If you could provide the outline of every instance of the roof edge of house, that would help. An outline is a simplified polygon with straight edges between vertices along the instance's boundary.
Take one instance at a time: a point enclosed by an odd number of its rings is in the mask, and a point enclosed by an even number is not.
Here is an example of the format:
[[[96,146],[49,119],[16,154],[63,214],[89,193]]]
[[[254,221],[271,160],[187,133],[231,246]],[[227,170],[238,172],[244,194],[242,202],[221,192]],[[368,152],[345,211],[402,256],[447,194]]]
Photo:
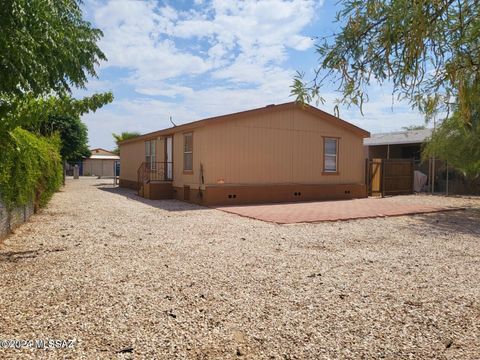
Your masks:
[[[96,150],[100,150],[110,153],[114,155],[118,155],[113,152],[109,150],[107,150],[103,148],[93,148],[88,150],[91,152],[92,152]]]
[[[179,131],[193,129],[208,124],[229,119],[233,119],[247,115],[254,114],[260,114],[265,112],[278,111],[284,110],[290,108],[296,108],[309,111],[315,114],[320,114],[325,117],[327,121],[334,122],[342,127],[359,135],[363,138],[369,137],[371,133],[355,125],[308,104],[300,104],[295,101],[275,105],[273,104],[258,108],[217,116],[202,119],[176,126],[163,129],[148,133],[143,134],[134,138],[124,140],[118,143],[120,145],[157,137],[163,135],[172,134]]]
[[[363,129],[351,123],[329,113],[310,105],[306,105],[309,107],[305,107],[310,111],[319,113],[327,117],[327,120],[331,121],[336,123],[342,127],[355,133],[359,135],[364,138],[370,137],[371,136],[370,132]]]
[[[424,128],[426,129],[414,130],[394,131],[390,132],[374,133],[371,137],[364,139],[364,145],[367,146],[400,145],[403,144],[416,144],[423,143],[429,138],[430,138],[434,130],[433,128]]]

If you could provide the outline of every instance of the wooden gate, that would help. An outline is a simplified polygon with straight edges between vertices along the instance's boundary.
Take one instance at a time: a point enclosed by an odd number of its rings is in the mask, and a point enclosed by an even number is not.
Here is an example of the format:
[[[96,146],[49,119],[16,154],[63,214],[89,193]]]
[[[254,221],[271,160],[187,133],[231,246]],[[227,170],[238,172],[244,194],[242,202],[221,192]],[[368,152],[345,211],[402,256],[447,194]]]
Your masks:
[[[371,160],[367,160],[367,181],[369,196],[403,195],[413,193],[414,175],[414,160],[406,159],[373,159]]]

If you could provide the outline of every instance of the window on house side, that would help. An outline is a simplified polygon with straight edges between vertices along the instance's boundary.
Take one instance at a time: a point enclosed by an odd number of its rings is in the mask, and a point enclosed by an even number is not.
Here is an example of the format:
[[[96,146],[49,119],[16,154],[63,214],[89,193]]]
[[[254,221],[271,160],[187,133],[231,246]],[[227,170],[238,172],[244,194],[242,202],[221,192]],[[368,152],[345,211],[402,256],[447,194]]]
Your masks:
[[[338,166],[338,139],[332,138],[324,138],[324,172],[337,172]]]
[[[145,141],[145,161],[147,164],[147,168],[152,170],[155,169],[156,163],[156,149],[155,151],[156,146],[156,142],[155,140],[151,140],[149,141]]]
[[[186,171],[193,171],[193,133],[187,133],[185,134],[184,135],[184,153],[183,170]]]

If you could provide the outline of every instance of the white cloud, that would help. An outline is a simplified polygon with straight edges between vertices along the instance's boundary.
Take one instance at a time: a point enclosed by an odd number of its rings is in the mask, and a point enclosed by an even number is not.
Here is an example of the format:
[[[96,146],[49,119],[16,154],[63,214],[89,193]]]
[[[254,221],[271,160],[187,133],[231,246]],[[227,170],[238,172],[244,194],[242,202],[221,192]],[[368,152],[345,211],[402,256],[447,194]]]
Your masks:
[[[171,126],[169,119],[171,115],[176,125],[205,118],[264,106],[268,104],[292,101],[289,96],[279,96],[276,89],[291,85],[290,78],[281,79],[277,79],[278,83],[270,83],[263,85],[259,88],[241,89],[234,87],[230,88],[221,86],[211,87],[197,91],[186,91],[185,100],[180,103],[175,103],[170,101],[147,98],[121,100],[92,114],[85,115],[83,119],[89,127],[90,144],[108,148],[113,146],[111,132],[132,131],[139,131],[144,133],[166,128]],[[398,103],[391,106],[391,97],[387,89],[373,88],[374,100],[365,104],[363,117],[357,107],[340,107],[340,117],[370,132],[384,132],[398,130],[405,126],[412,125],[420,125],[424,123],[421,115],[411,109],[408,105]],[[324,95],[327,101],[324,105],[318,106],[323,110],[333,114],[336,94],[329,93]]]
[[[172,85],[165,83],[164,82],[163,86],[156,86],[151,88],[145,87],[137,87],[136,90],[138,92],[145,95],[156,96],[177,97],[175,96],[181,95],[186,96],[194,93],[194,91],[191,87]]]
[[[312,47],[314,45],[314,41],[312,38],[298,35],[293,35],[289,40],[287,44],[292,48],[299,51],[303,51],[308,49]]]
[[[114,102],[93,114],[83,117],[90,129],[90,145],[109,148],[113,146],[111,132],[132,131],[149,132],[170,126],[169,115],[179,124],[203,118],[293,100],[290,96],[290,87],[296,69],[289,67],[290,50],[301,52],[312,51],[313,41],[304,30],[311,24],[324,1],[304,0],[270,0],[250,1],[216,0],[211,2],[197,1],[191,9],[185,10],[163,5],[156,1],[90,0],[85,7],[95,26],[103,29],[104,37],[99,44],[109,60],[101,65],[100,74],[109,69],[116,73],[114,80],[95,80],[89,84],[89,91],[113,90],[114,94],[119,94]],[[373,101],[365,106],[365,117],[361,117],[357,109],[341,109],[341,117],[369,130],[379,129],[384,130],[396,129],[411,123],[418,123],[420,117],[406,107],[395,108],[395,113],[389,112],[390,100],[378,88],[375,96],[370,96]],[[333,112],[333,94],[327,94],[329,102],[321,107],[328,112]]]
[[[309,38],[301,34],[302,29],[312,21],[316,5],[314,1],[308,0],[279,1],[273,0],[239,2],[235,1],[214,1],[196,10],[184,11],[177,10],[169,6],[161,6],[153,1],[125,1],[118,0],[96,5],[92,11],[95,22],[104,32],[105,36],[101,41],[100,45],[109,59],[101,68],[118,67],[130,70],[128,82],[135,85],[138,92],[145,94],[144,89],[149,89],[148,94],[152,94],[152,89],[165,86],[161,80],[174,79],[178,77],[205,74],[213,70],[213,77],[239,82],[262,83],[259,73],[277,72],[287,58],[286,49],[306,50],[313,45]],[[187,46],[179,46],[176,41],[183,39],[188,42]],[[197,41],[204,41],[200,46]]]

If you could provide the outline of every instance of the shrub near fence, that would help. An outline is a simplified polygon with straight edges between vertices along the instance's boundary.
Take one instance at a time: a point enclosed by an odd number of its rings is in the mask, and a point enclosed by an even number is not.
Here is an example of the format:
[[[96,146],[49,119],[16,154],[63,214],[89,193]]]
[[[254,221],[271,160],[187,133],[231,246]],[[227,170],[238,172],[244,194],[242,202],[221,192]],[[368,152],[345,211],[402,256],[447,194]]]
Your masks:
[[[59,151],[61,142],[58,136],[46,138],[39,136],[20,128],[16,128],[6,137],[1,139],[0,145],[2,155],[0,159],[0,212],[0,224],[8,224],[9,229],[15,224],[26,220],[32,208],[37,209],[46,205],[53,194],[61,186],[63,177],[62,170],[62,161]]]

